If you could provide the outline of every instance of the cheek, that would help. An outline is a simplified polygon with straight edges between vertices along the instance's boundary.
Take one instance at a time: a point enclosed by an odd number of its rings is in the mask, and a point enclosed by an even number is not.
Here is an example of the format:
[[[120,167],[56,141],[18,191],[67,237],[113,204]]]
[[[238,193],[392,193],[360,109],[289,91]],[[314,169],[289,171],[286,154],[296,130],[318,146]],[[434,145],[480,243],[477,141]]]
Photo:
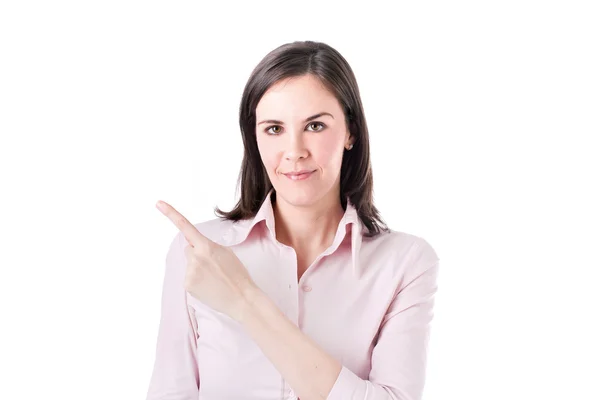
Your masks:
[[[269,175],[274,171],[273,170],[277,168],[278,164],[278,151],[275,145],[274,141],[263,141],[258,138],[257,143],[261,159]]]
[[[322,167],[326,169],[337,168],[341,165],[341,155],[339,150],[341,145],[337,138],[330,138],[332,139],[323,140],[318,143],[314,148],[313,152],[313,156],[318,164]]]

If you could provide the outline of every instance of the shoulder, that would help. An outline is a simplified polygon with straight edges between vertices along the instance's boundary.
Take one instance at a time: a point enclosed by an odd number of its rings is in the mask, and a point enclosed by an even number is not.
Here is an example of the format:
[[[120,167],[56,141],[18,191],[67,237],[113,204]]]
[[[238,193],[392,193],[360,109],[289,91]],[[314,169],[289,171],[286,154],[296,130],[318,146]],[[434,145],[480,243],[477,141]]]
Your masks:
[[[228,233],[231,229],[234,222],[232,221],[220,218],[214,218],[212,219],[195,223],[194,225],[199,232],[211,240],[216,242],[220,242],[222,237]]]
[[[216,243],[223,244],[224,239],[229,236],[236,222],[219,218],[213,218],[213,219],[192,223],[197,230],[203,235]],[[179,250],[183,251],[183,248],[188,244],[182,232],[178,231],[172,238],[170,248],[174,250]]]
[[[409,233],[390,229],[388,232],[384,232],[372,238],[364,237],[362,241],[380,250],[385,250],[390,254],[394,254],[397,256],[403,256],[418,257],[425,262],[429,261],[431,262],[439,260],[437,253],[429,241],[422,237]]]
[[[393,230],[391,229],[387,232],[383,232],[374,237],[363,237],[363,243],[362,248],[371,256],[375,258],[378,262],[374,263],[379,268],[387,269],[390,274],[398,276],[398,274],[406,278],[417,276],[422,273],[431,268],[437,268],[439,264],[439,257],[436,251],[429,241],[420,236],[406,232]]]

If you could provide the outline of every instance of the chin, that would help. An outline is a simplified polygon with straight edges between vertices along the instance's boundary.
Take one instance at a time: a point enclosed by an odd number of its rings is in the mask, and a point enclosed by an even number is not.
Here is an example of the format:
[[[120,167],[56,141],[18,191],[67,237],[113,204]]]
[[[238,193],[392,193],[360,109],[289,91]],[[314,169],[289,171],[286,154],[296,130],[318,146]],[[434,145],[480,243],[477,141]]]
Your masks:
[[[276,187],[277,196],[282,198],[286,202],[297,207],[310,207],[322,200],[326,196],[327,192],[324,188],[320,188],[316,185],[313,185],[305,187],[289,187],[286,185],[280,185],[280,187]]]

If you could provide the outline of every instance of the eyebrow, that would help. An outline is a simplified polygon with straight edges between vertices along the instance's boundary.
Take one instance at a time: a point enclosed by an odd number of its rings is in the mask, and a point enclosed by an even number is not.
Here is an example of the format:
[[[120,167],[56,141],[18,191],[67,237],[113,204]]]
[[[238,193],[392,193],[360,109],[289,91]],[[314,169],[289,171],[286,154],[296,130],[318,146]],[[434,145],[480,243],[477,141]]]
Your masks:
[[[318,118],[322,116],[327,115],[334,119],[333,115],[329,113],[325,112],[321,112],[319,113],[311,116],[305,119],[303,122],[307,122],[314,119]],[[277,120],[263,120],[256,125],[259,125],[264,123],[268,123],[284,125],[284,122]]]

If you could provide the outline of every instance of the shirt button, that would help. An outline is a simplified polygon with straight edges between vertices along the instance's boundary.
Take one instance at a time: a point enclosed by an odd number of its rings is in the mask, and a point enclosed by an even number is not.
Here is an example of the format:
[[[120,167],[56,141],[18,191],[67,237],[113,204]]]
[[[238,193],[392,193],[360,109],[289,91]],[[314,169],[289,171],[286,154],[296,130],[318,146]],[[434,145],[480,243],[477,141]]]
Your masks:
[[[312,289],[313,288],[307,285],[304,285],[302,288],[304,292],[310,292]]]

